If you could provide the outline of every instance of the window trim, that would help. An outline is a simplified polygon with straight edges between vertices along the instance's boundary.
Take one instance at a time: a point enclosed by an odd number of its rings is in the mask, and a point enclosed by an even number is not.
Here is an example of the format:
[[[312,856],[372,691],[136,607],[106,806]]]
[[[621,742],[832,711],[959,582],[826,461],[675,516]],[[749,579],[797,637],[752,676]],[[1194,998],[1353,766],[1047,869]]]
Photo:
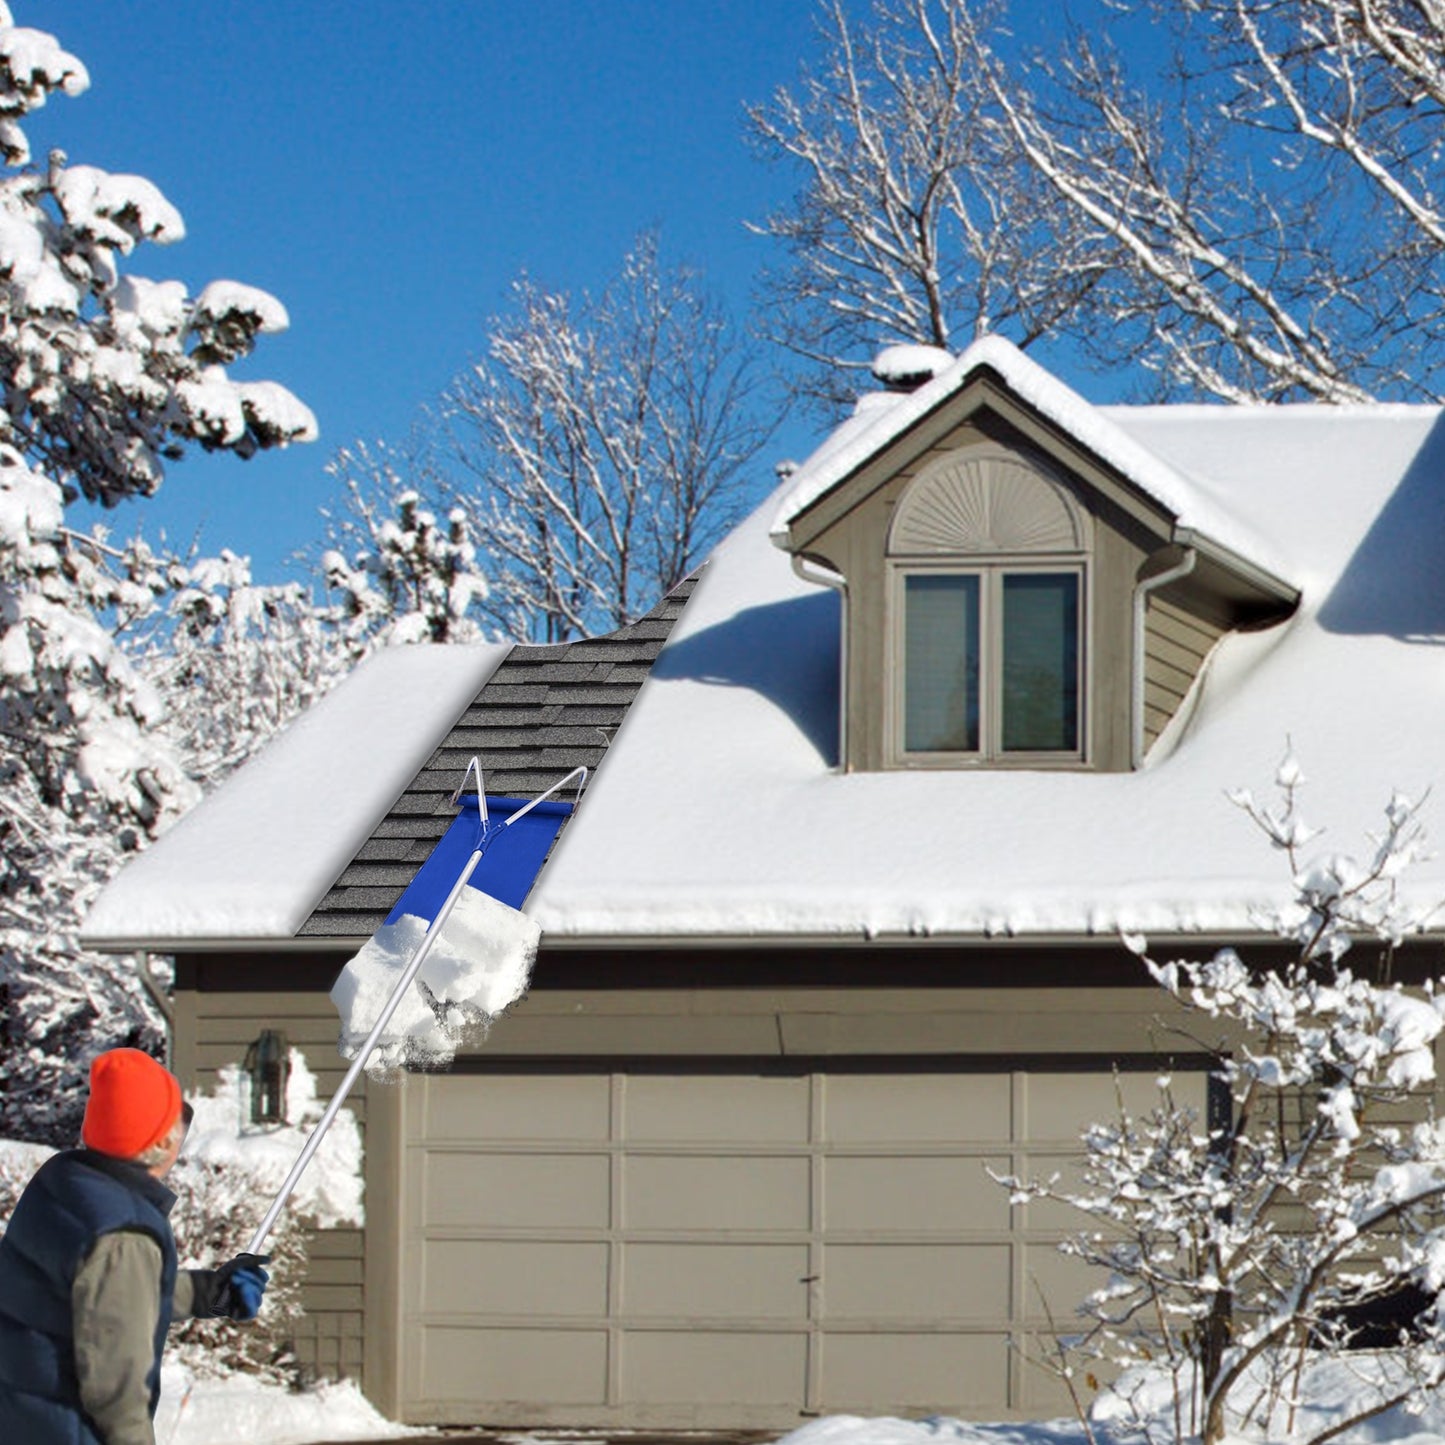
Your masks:
[[[1092,571],[1087,553],[1020,553],[974,556],[888,558],[886,587],[889,622],[887,630],[889,684],[885,720],[885,755],[887,766],[895,768],[1077,768],[1089,766],[1092,729],[1089,724],[1093,682],[1089,641],[1092,610]],[[1078,665],[1077,748],[1066,751],[1003,751],[1002,746],[1002,685],[1003,577],[1022,573],[1073,574],[1079,578],[1077,628]],[[978,752],[906,750],[906,580],[917,575],[980,576],[979,743]]]

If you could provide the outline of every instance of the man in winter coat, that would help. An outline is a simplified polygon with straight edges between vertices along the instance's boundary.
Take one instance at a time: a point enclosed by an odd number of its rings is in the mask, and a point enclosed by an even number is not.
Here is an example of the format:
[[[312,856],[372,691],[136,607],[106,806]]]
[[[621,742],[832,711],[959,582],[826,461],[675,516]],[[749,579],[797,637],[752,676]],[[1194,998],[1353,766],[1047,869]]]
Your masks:
[[[149,1056],[135,1049],[113,1049],[94,1059],[80,1149],[59,1153],[44,1163],[22,1193],[0,1243],[0,1441],[8,1445],[154,1445],[153,1420],[159,1397],[162,1350],[171,1319],[208,1315],[254,1319],[268,1278],[262,1257],[240,1255],[218,1270],[180,1270],[168,1216],[176,1197],[162,1182],[178,1156],[191,1117],[176,1077]]]

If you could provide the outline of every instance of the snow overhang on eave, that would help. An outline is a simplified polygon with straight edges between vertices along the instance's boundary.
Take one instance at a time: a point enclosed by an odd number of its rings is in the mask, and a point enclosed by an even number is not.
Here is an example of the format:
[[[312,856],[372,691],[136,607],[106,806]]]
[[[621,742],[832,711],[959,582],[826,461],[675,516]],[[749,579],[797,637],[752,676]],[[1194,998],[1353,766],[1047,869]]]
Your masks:
[[[1254,594],[1263,602],[1276,604],[1282,613],[1288,613],[1298,606],[1302,594],[1299,589],[1274,572],[1192,528],[1175,525],[1172,540],[1179,546],[1192,551],[1237,582],[1246,594]]]
[[[1119,932],[1058,932],[928,933],[853,930],[836,932],[660,935],[628,934],[563,935],[543,933],[541,947],[548,951],[634,950],[649,952],[668,950],[811,950],[887,948],[992,950],[1041,948],[1122,949],[1127,948]],[[1198,931],[1147,934],[1151,954],[1163,954],[1175,949],[1273,946],[1298,948],[1270,932],[1202,929]],[[1406,942],[1436,944],[1445,940],[1445,933],[1416,936]]]

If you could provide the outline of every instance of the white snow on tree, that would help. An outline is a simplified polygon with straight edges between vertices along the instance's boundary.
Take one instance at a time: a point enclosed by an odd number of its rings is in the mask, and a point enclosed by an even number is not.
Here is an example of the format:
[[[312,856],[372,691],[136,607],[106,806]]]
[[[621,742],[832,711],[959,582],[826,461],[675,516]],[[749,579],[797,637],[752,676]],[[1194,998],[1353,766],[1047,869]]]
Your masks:
[[[644,232],[601,294],[574,297],[521,278],[513,287],[513,311],[492,321],[486,359],[458,378],[443,399],[448,434],[438,439],[441,493],[461,508],[488,559],[490,591],[482,606],[498,635],[551,643],[606,632],[633,622],[689,574],[743,511],[750,495],[750,464],[774,430],[754,346],[707,295],[691,269],[663,265],[657,235]]]
[[[327,470],[344,485],[345,501],[340,511],[325,512],[329,546],[321,553],[316,569],[332,605],[329,621],[344,652],[355,662],[378,646],[417,642],[452,643],[484,640],[480,609],[490,591],[478,559],[471,518],[465,509],[453,505],[442,520],[424,501],[415,481],[421,468],[415,458],[402,458],[384,446],[342,448]]]
[[[164,702],[163,734],[175,747],[190,778],[206,790],[220,781],[345,675],[353,659],[327,608],[316,603],[309,588],[300,582],[259,584],[252,578],[249,560],[223,549],[219,555],[172,563],[166,604],[149,615],[127,648]]]
[[[850,402],[846,368],[861,369],[879,343],[911,341],[956,349],[987,331],[1005,332],[1024,347],[1056,338],[1104,373],[1134,359],[1162,394],[1239,401],[1441,399],[1445,233],[1441,170],[1445,69],[1445,13],[1439,5],[1326,0],[1084,0],[1061,25],[1054,8],[987,0],[818,0],[819,53],[795,82],[749,112],[758,148],[795,174],[797,193],[754,227],[775,240],[779,259],[763,277],[767,327],[799,360],[796,389],[835,403]]]
[[[1280,804],[1266,807],[1244,792],[1235,797],[1289,863],[1296,897],[1272,922],[1296,951],[1283,966],[1250,966],[1231,948],[1205,961],[1153,962],[1143,939],[1125,939],[1184,1015],[1175,1029],[1181,1053],[1213,1055],[1215,1084],[1229,1097],[1228,1117],[1205,1121],[1176,1098],[1171,1078],[1160,1078],[1154,1107],[1096,1123],[1085,1132],[1082,1172],[1045,1181],[1004,1178],[1017,1204],[1046,1198],[1079,1210],[1088,1223],[1061,1248],[1106,1274],[1082,1307],[1092,1326],[1063,1349],[1054,1364],[1077,1393],[1082,1360],[1105,1360],[1125,1373],[1094,1409],[1096,1418],[1152,1435],[1165,1419],[1176,1442],[1289,1436],[1309,1368],[1348,1349],[1367,1325],[1390,1336],[1391,1368],[1361,1384],[1351,1424],[1403,1404],[1420,1407],[1445,1376],[1444,1334],[1436,1298],[1445,1282],[1445,1124],[1435,1117],[1436,1048],[1445,1020],[1445,994],[1437,981],[1409,991],[1388,980],[1397,945],[1426,922],[1402,906],[1396,884],[1425,842],[1416,804],[1396,795],[1366,858],[1305,854],[1316,834],[1299,811],[1300,769],[1289,755],[1279,770]],[[1173,1410],[1157,1410],[1161,1371],[1174,1398]],[[1344,964],[1367,947],[1377,956],[1357,973]]]
[[[185,235],[180,215],[150,181],[69,163],[60,151],[32,167],[22,120],[54,94],[78,95],[89,85],[85,67],[47,34],[17,26],[0,4],[0,315],[0,810],[0,1133],[71,1142],[88,1057],[105,1046],[154,1042],[154,1014],[127,966],[80,952],[74,931],[89,899],[125,853],[142,846],[192,801],[198,792],[181,755],[162,729],[163,699],[127,653],[128,631],[184,578],[142,543],[113,546],[103,528],[85,534],[66,524],[67,507],[81,498],[107,507],[156,492],[167,464],[192,444],[246,455],[316,435],[315,418],[292,394],[274,383],[233,381],[224,368],[249,352],[259,334],[285,327],[285,310],[266,293],[230,282],[214,283],[192,299],[182,283],[121,274],[120,265],[145,242],[168,243]]]

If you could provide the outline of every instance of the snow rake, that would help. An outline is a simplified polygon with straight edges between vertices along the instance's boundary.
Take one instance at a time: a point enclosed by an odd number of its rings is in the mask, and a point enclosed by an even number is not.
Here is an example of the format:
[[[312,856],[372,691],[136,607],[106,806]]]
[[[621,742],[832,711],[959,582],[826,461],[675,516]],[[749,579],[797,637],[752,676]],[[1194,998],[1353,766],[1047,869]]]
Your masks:
[[[546,802],[575,779],[579,799],[589,770],[580,765],[532,800],[494,799],[490,810],[478,758],[472,757],[450,801],[462,809],[387,918],[385,926],[416,915],[406,911],[409,901],[430,911],[442,888],[446,889],[424,933],[392,987],[375,1022],[352,1058],[350,1066],[246,1247],[246,1253],[257,1255],[354,1085],[441,936],[444,926],[469,887],[517,913],[564,819],[576,805]],[[529,845],[487,888],[471,882],[495,841],[529,814],[550,819],[530,832]],[[531,949],[520,970],[520,985],[510,997],[495,1003],[487,1016],[494,1016],[524,992],[535,950],[535,927]],[[475,773],[477,784],[475,825],[469,818],[471,799],[462,797],[467,781]],[[448,888],[444,881],[452,878],[461,848],[466,848],[465,862]],[[435,1011],[437,1003],[428,995],[427,1004]],[[492,813],[506,813],[494,821]]]

